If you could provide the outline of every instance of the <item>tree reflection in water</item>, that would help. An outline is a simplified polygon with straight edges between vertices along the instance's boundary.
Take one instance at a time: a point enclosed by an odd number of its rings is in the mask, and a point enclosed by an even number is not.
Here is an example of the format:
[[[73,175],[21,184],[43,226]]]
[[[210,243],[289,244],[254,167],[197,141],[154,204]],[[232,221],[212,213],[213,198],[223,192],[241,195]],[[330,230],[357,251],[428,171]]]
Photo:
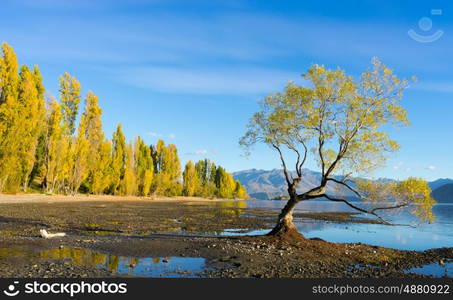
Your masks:
[[[122,274],[147,277],[189,277],[193,276],[198,272],[202,271],[204,264],[204,258],[178,257],[152,257],[140,258],[119,256],[112,254],[103,253],[84,248],[66,247],[50,249],[40,251],[38,255],[40,259],[46,260],[51,259],[69,259],[73,263],[82,266],[94,268],[102,268]]]

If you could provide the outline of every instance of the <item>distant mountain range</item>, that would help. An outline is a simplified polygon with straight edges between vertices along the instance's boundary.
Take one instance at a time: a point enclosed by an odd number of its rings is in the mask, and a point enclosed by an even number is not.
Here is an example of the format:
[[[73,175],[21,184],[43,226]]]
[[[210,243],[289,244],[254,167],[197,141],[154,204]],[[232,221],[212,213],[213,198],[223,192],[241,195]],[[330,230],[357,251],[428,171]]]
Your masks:
[[[251,197],[260,200],[279,199],[287,197],[287,188],[284,174],[282,169],[265,170],[251,169],[233,173],[234,178],[239,181],[246,187],[248,192]],[[432,196],[439,202],[449,202],[453,203],[453,179],[439,179],[428,183],[433,191]],[[303,192],[315,187],[319,184],[321,177],[321,173],[307,169],[303,169],[304,180],[300,184],[298,188],[298,192]],[[333,183],[331,183],[327,188],[328,193],[340,197],[340,196],[352,201],[359,200],[353,192],[346,188]],[[392,179],[382,178],[378,181],[392,181]]]
[[[433,191],[445,185],[449,184],[453,184],[453,179],[443,178],[439,179],[438,179],[429,183],[430,186]]]
[[[247,189],[249,195],[253,198],[264,200],[271,199],[278,199],[287,196],[287,188],[283,170],[279,169],[267,170],[250,169],[233,173],[234,178],[240,181]],[[299,184],[298,191],[303,192],[315,187],[318,186],[321,179],[321,173],[307,169],[303,169],[304,180]],[[345,187],[330,182],[327,187],[327,191],[331,194],[344,197],[350,200],[357,200],[357,198],[352,191]],[[296,174],[292,173],[293,177]]]
[[[433,190],[432,195],[435,200],[440,203],[453,203],[453,183],[448,183],[438,187],[437,189]]]

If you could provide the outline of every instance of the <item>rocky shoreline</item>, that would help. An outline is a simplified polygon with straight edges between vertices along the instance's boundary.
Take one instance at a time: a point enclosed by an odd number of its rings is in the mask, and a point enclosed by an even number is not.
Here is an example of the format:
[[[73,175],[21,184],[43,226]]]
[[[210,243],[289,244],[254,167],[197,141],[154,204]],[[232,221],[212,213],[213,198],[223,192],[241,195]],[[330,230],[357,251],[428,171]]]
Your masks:
[[[405,251],[359,244],[344,244],[332,243],[317,239],[305,239],[290,241],[264,236],[221,236],[224,231],[233,228],[247,230],[269,228],[278,212],[250,209],[237,202],[196,203],[178,202],[171,203],[130,201],[126,202],[108,202],[95,201],[79,203],[54,203],[0,204],[0,277],[68,277],[73,278],[100,277],[148,276],[183,277],[263,278],[314,277],[321,278],[356,277],[428,277],[420,274],[409,273],[405,270],[432,263],[443,264],[453,261],[453,248],[436,249],[425,251]],[[351,214],[322,213],[297,216],[340,222],[369,222]],[[38,236],[38,229],[43,227],[53,232],[62,231],[68,233],[64,238],[44,239]],[[193,261],[185,265],[185,258],[190,259],[200,265],[194,268]],[[163,271],[157,275],[152,270],[160,267]],[[171,270],[178,262],[182,263],[181,267]]]
[[[5,257],[3,252],[0,261],[0,277],[66,277],[70,278],[103,277],[124,277],[114,269],[109,270],[94,264],[84,264],[76,261],[74,257],[70,258],[48,257],[33,253],[70,247],[72,249],[88,250],[97,253],[113,254],[119,257],[133,257],[139,259],[146,257],[203,257],[206,261],[202,272],[193,273],[189,270],[180,270],[186,274],[182,277],[260,278],[286,278],[293,277],[328,278],[349,277],[353,278],[372,277],[430,277],[422,275],[406,273],[405,270],[431,263],[445,263],[453,260],[453,248],[434,249],[422,252],[414,251],[404,251],[358,244],[338,244],[312,239],[296,243],[291,243],[267,237],[193,237],[164,235],[153,237],[129,237],[125,238],[113,237],[101,237],[93,239],[86,239],[82,236],[63,238],[56,240],[45,240],[37,238],[1,238],[2,245],[15,250],[20,255]]]

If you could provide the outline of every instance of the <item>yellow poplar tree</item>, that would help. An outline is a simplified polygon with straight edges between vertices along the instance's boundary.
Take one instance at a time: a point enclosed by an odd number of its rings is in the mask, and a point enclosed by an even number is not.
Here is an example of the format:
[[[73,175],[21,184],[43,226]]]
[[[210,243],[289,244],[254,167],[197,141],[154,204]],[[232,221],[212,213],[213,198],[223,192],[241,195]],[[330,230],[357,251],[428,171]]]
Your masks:
[[[71,76],[69,73],[65,72],[60,78],[60,100],[61,106],[63,113],[63,119],[66,126],[67,131],[67,135],[73,135],[75,131],[75,123],[78,113],[79,105],[81,98],[81,88],[80,84],[75,77]]]
[[[197,195],[204,197],[215,197],[216,193],[215,176],[217,168],[215,164],[208,159],[204,159],[197,162],[195,165],[196,170],[199,177],[200,186]]]
[[[0,103],[6,102],[8,97],[12,98],[17,99],[18,95],[19,76],[18,75],[18,63],[16,55],[13,48],[5,42],[1,45],[2,52],[2,56],[0,59],[0,86],[1,90],[0,99]]]
[[[222,167],[218,167],[217,169],[216,176],[216,180],[215,178],[217,189],[217,196],[220,198],[225,198],[229,199],[234,198],[234,193],[236,185],[232,175],[226,172],[224,168]]]
[[[155,166],[155,172],[156,174],[154,184],[154,192],[160,195],[175,196],[181,194],[182,188],[180,183],[181,173],[180,161],[177,152],[177,147],[173,144],[166,146],[162,140],[159,140],[156,145],[152,150],[152,154]]]
[[[41,95],[43,91],[37,89],[42,87],[28,67],[22,66],[19,77],[17,58],[12,47],[5,43],[2,43],[2,56],[0,62],[0,156],[1,161],[0,166],[0,190],[17,191],[22,184],[24,191],[28,185],[31,171],[35,161],[35,155],[38,139],[42,125],[44,113],[44,103]]]
[[[47,127],[46,118],[44,117],[42,126],[39,126],[40,128],[38,135],[38,142],[36,151],[35,156],[35,162],[32,170],[30,176],[30,184],[34,181],[36,177],[40,176],[42,180],[44,176],[43,167],[44,163],[45,143],[46,125]],[[33,69],[33,77],[35,81],[36,88],[38,95],[38,99],[44,103],[44,99],[45,89],[43,82],[43,78],[39,69],[36,64]],[[46,108],[44,108],[44,116],[47,114]]]
[[[109,163],[106,153],[108,146],[105,144],[103,149],[104,153],[101,153],[101,145],[104,140],[104,136],[101,119],[102,111],[98,104],[98,97],[90,91],[86,97],[84,114],[83,113],[81,122],[84,122],[84,134],[87,141],[88,141],[89,147],[87,159],[88,167],[88,175],[86,185],[87,188],[90,193],[99,193],[99,190],[95,191],[93,185],[95,180],[98,189],[102,185],[101,182],[107,181],[103,177],[108,175],[107,167]]]
[[[91,192],[97,194],[101,194],[105,192],[111,183],[112,179],[112,155],[111,157],[112,149],[112,143],[107,140],[103,140],[99,146],[97,158],[92,172],[91,183]]]
[[[154,173],[154,167],[150,149],[139,136],[135,142],[135,165],[138,184],[138,191],[139,195],[144,196],[149,195],[153,179]]]
[[[77,137],[72,138],[72,141],[70,145],[69,159],[68,170],[69,168],[68,177],[68,191],[73,195],[77,193],[83,180],[87,177],[88,173],[88,161],[87,157],[89,153],[89,145],[88,141],[85,137],[80,126],[79,128]]]
[[[39,99],[43,99],[44,101],[45,88],[43,82],[43,78],[38,66],[36,65],[34,65],[33,70],[33,77],[35,81],[35,85],[37,90],[38,96]]]
[[[17,150],[19,146],[19,141],[16,137],[16,134],[19,130],[19,124],[20,108],[18,100],[18,88],[19,82],[17,58],[12,47],[6,43],[2,43],[2,56],[0,59],[0,192],[9,189],[11,185],[17,185],[20,180],[16,171],[15,165],[17,162]]]
[[[123,195],[135,195],[137,192],[137,183],[136,172],[134,164],[134,155],[133,146],[129,143],[126,148],[126,162],[125,173],[123,181],[122,187],[124,190],[122,192]]]
[[[159,140],[151,149],[154,165],[155,179],[153,185],[153,190],[155,194],[159,195],[163,195],[169,183],[168,175],[163,171],[165,170],[164,163],[164,154],[166,150],[165,144],[163,140]]]
[[[50,104],[45,135],[44,165],[45,175],[44,183],[46,192],[50,193],[59,192],[62,187],[66,172],[65,168],[66,164],[65,162],[67,158],[69,147],[69,141],[68,137],[64,135],[64,127],[62,123],[62,116],[61,107],[54,98]]]
[[[181,195],[182,191],[182,187],[180,182],[181,176],[181,167],[179,158],[175,144],[170,144],[167,148],[165,159],[166,170],[169,180],[169,185],[167,188],[166,195],[171,196]]]
[[[113,149],[112,160],[112,176],[111,180],[110,193],[118,195],[125,189],[120,187],[124,179],[126,164],[126,146],[125,137],[122,128],[121,124],[118,124],[116,130],[113,135],[112,142]]]
[[[199,191],[200,187],[199,175],[198,174],[194,164],[191,160],[189,160],[186,165],[183,174],[183,195],[188,196],[194,196]]]
[[[217,193],[228,198],[244,194],[241,186],[235,183],[231,176],[222,169],[219,171],[214,164],[207,160],[196,163],[188,162],[182,179],[180,162],[176,146],[172,144],[167,145],[160,139],[155,147],[148,147],[139,136],[133,144],[126,145],[124,133],[120,124],[110,141],[105,139],[101,119],[102,111],[99,106],[97,96],[90,91],[86,98],[84,111],[76,132],[76,122],[81,96],[81,85],[70,73],[64,73],[59,79],[60,102],[53,98],[46,108],[44,101],[45,90],[41,73],[37,65],[31,70],[26,66],[22,66],[19,73],[17,58],[12,47],[4,42],[1,47],[0,66],[0,191],[17,191],[21,186],[25,191],[30,183],[40,184],[49,193],[61,192],[74,194],[80,191],[99,194],[107,192],[113,194],[146,196],[153,192],[157,194],[172,196],[181,195],[184,189],[184,194],[213,196]]]
[[[241,183],[237,180],[236,179],[235,184],[234,198],[239,199],[247,199],[248,197],[247,191],[246,191],[245,187],[241,185]]]
[[[20,173],[21,183],[25,191],[29,182],[29,176],[33,168],[35,161],[35,155],[39,137],[44,123],[44,116],[45,112],[44,107],[44,102],[39,93],[37,88],[37,84],[33,74],[28,67],[24,66],[21,68],[18,98],[20,107],[20,114],[19,118],[20,122],[20,132],[17,132],[16,138],[20,140],[20,146],[18,150],[19,161],[18,162],[18,168]]]

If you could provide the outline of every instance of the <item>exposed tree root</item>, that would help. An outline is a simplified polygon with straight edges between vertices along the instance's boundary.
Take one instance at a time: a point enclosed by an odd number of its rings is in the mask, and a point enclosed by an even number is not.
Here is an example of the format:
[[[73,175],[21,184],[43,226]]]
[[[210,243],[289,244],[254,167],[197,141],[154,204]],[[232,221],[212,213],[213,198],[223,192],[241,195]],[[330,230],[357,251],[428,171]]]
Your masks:
[[[306,238],[300,233],[298,231],[295,225],[291,222],[280,222],[282,223],[278,223],[276,227],[266,235],[270,237],[271,237],[288,242],[297,242],[306,241]]]

